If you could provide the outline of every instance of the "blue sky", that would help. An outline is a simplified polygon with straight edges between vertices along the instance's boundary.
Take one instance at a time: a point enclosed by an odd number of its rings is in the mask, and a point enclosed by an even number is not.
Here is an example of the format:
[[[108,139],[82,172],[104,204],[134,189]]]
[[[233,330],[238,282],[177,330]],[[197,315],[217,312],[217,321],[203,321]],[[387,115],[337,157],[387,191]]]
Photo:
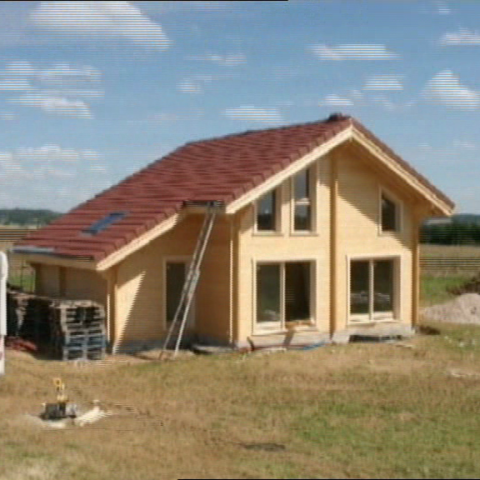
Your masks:
[[[480,1],[306,1],[296,0],[287,2],[0,2],[0,208],[48,208],[64,212],[188,141],[247,130],[322,119],[338,111],[354,116],[455,201],[458,213],[480,213]]]

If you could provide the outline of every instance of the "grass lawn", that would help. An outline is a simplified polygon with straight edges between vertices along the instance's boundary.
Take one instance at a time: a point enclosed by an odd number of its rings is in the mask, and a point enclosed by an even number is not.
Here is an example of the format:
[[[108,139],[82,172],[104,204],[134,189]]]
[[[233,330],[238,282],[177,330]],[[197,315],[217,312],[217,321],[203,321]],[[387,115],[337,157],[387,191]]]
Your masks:
[[[460,286],[472,277],[472,274],[461,273],[460,274],[447,276],[431,275],[422,275],[420,285],[420,300],[423,307],[445,302],[456,297],[447,290],[451,288]]]
[[[415,347],[410,349],[388,344],[357,344],[324,347],[316,350],[244,356],[235,354],[213,357],[185,357],[175,362],[159,363],[132,357],[117,357],[112,363],[78,366],[68,362],[37,360],[22,352],[8,352],[6,377],[0,380],[0,479],[5,480],[103,479],[246,478],[413,478],[477,478],[480,474],[480,407],[480,372],[480,328],[440,325],[441,335],[416,337],[410,343]],[[65,430],[44,430],[27,422],[22,414],[40,412],[42,402],[54,400],[52,380],[56,376],[63,377],[72,401],[83,404],[97,398],[118,414],[87,427]],[[468,373],[465,377],[451,376],[451,370]]]

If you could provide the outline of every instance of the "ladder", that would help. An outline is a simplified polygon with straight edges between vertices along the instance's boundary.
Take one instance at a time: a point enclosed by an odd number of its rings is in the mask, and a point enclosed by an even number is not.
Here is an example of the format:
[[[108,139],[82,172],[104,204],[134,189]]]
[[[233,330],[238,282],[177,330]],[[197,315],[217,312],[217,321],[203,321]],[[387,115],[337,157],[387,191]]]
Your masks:
[[[217,212],[219,206],[219,202],[209,202],[207,209],[194,252],[182,290],[180,299],[159,357],[162,360],[178,322],[180,321],[179,331],[177,336],[173,358],[177,355],[195,291],[200,275],[200,268],[208,241],[211,234]]]

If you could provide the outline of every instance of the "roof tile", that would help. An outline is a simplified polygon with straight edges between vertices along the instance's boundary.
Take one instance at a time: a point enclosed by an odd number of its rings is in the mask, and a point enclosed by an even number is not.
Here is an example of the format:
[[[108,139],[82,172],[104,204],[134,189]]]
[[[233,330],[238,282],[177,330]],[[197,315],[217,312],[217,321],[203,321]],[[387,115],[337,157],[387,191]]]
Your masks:
[[[128,177],[118,184],[100,193],[42,229],[30,233],[16,244],[53,248],[56,254],[75,257],[89,258],[99,261],[181,210],[186,202],[220,200],[228,204],[347,128],[354,126],[449,205],[453,207],[453,202],[364,127],[355,119],[338,115],[327,120],[263,130],[251,131],[200,141],[190,142]],[[125,211],[126,215],[95,235],[84,234],[84,230],[111,213]]]

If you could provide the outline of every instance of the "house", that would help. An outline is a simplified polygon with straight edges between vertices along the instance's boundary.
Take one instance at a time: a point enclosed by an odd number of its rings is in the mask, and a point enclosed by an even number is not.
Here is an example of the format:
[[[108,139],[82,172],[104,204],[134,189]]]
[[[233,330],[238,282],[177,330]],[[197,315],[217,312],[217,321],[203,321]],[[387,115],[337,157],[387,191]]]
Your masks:
[[[427,217],[452,215],[454,206],[451,200],[352,117],[335,114],[322,121],[255,131],[188,143],[84,203],[47,226],[18,241],[14,250],[36,270],[36,292],[46,295],[99,301],[106,306],[108,337],[114,352],[160,344],[171,322],[205,214],[207,202],[217,201],[222,206],[208,243],[186,333],[205,342],[240,346],[296,342],[313,343],[338,333],[380,324],[410,328],[417,322],[419,306],[419,227]]]

